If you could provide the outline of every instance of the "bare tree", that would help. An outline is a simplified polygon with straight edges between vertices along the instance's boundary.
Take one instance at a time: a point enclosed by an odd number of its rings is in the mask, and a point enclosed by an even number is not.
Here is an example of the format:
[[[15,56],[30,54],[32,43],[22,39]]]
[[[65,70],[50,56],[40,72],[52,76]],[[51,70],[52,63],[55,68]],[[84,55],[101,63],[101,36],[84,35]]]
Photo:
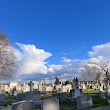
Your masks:
[[[108,88],[108,84],[110,79],[110,62],[106,60],[102,60],[98,62],[90,62],[88,63],[93,64],[97,66],[101,69],[102,73],[101,76],[102,76],[106,85],[106,89],[107,87]],[[107,90],[108,90],[108,89],[107,89]]]
[[[102,74],[101,74],[103,78],[104,79],[108,81],[110,77],[110,62],[105,60],[102,60],[98,62],[89,62],[89,64],[93,64],[97,66],[102,70]]]
[[[12,75],[16,68],[16,57],[14,53],[13,49],[7,36],[1,33],[0,34],[0,78],[8,78],[12,77]]]
[[[81,74],[82,80],[89,81],[101,80],[100,79],[100,72],[99,68],[96,68],[98,67],[92,64],[89,64],[89,62],[85,62],[80,70],[81,70]]]

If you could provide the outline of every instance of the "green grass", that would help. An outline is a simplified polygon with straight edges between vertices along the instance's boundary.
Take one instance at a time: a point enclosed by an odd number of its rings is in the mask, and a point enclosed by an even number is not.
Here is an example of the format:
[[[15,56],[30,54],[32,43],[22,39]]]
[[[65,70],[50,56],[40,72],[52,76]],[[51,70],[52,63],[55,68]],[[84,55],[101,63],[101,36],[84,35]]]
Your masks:
[[[95,94],[97,95],[93,94],[94,95],[90,94],[92,96],[93,102],[93,108],[100,107],[100,106],[104,106],[108,105],[108,103],[106,99],[103,99],[98,96],[100,95]]]
[[[81,91],[83,92],[81,93],[87,94],[89,94],[92,93],[90,94],[97,93],[98,95],[99,91],[97,90],[87,89],[85,89]]]
[[[41,94],[41,100],[46,99],[51,97],[51,95],[49,95]]]
[[[16,96],[9,96],[5,99],[16,100]]]
[[[60,102],[60,110],[75,110],[77,107],[76,101],[72,102],[70,101],[66,101],[64,102]]]

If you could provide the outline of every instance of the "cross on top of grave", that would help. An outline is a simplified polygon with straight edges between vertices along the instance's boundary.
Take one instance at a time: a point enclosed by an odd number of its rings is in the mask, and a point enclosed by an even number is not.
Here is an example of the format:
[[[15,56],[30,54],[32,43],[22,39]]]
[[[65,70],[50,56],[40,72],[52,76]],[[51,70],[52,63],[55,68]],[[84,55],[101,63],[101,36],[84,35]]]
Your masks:
[[[76,89],[78,86],[78,78],[76,78],[78,77],[74,78],[73,82],[75,86]]]
[[[34,84],[31,80],[30,83],[27,84],[30,86],[30,91],[33,91],[33,86]]]
[[[14,95],[14,93],[16,90],[16,85],[12,90],[12,95]]]

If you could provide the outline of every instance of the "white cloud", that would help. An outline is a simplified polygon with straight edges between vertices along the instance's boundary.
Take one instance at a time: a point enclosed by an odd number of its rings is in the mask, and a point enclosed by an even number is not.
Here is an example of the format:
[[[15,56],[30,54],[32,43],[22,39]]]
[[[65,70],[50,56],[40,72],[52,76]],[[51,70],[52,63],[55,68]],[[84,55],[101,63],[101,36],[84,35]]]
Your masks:
[[[101,57],[107,60],[110,60],[110,42],[104,44],[93,46],[92,48],[93,50],[88,52],[89,56],[93,58],[96,58]]]
[[[79,62],[83,61],[84,60],[76,59],[69,59],[65,57],[62,57],[62,61],[60,62],[66,63]]]
[[[17,49],[16,48],[16,52],[15,50],[17,56],[20,61],[19,67],[18,69],[18,73],[21,74],[33,74],[38,73],[47,74],[48,70],[46,66],[47,62],[44,61],[51,56],[52,56],[52,54],[48,52],[46,52],[42,49],[39,49],[34,46],[36,45],[24,44],[17,43],[16,44],[19,48],[19,50]]]
[[[73,60],[65,58],[67,57],[62,57],[62,61],[60,62],[69,63],[73,61]]]
[[[81,66],[83,66],[83,63],[87,61],[99,62],[100,61],[104,59],[109,59],[110,61],[110,43],[103,44],[95,46],[93,46],[93,50],[88,52],[88,54],[90,58],[86,60],[74,59],[69,59],[65,57],[62,57],[62,60],[63,64],[48,64],[48,67],[47,64],[46,59],[53,55],[49,52],[44,51],[43,49],[39,49],[34,46],[36,45],[25,44],[15,43],[17,44],[19,48],[15,50],[16,55],[17,55],[19,62],[20,60],[19,72],[18,70],[19,75],[17,77],[19,80],[20,78],[26,80],[26,79],[30,80],[43,79],[48,78],[49,80],[53,80],[55,76],[57,76],[61,79],[71,79],[73,78],[81,75],[80,70],[81,70]],[[93,65],[87,65],[90,66],[95,66]]]
[[[79,74],[80,72],[79,67],[81,66],[78,64],[68,64],[66,65],[51,65],[49,66],[49,70],[51,70],[49,74],[52,74],[53,76],[57,76],[61,78],[62,79],[66,79],[64,80],[68,79],[71,79],[75,77],[81,75]]]

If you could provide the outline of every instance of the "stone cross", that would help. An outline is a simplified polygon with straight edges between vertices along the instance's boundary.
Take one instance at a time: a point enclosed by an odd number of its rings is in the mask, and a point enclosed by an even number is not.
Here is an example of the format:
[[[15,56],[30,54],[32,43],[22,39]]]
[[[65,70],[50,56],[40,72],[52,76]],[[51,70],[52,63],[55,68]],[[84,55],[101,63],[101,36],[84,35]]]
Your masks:
[[[12,90],[12,95],[14,95],[14,93],[16,90],[16,85]]]
[[[77,88],[78,86],[78,78],[74,78],[73,83],[74,83],[74,87]]]
[[[33,86],[34,84],[31,80],[30,83],[27,84],[30,86],[30,91],[33,91]]]

